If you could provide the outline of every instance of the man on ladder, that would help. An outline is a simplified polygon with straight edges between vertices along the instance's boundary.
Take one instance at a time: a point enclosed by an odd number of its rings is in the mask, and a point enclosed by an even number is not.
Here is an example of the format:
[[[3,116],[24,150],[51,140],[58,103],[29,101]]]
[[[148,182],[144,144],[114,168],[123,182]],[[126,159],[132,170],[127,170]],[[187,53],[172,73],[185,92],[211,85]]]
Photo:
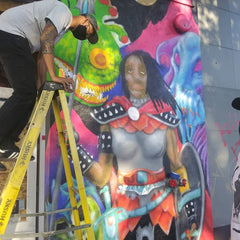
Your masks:
[[[88,210],[85,190],[75,141],[65,96],[63,89],[68,92],[72,92],[75,88],[73,79],[58,77],[55,72],[54,63],[54,46],[68,30],[72,31],[74,37],[80,40],[88,39],[90,43],[95,44],[98,40],[97,30],[98,26],[94,17],[88,14],[84,14],[77,16],[73,16],[67,6],[61,2],[56,0],[42,0],[12,8],[0,15],[0,63],[3,67],[8,80],[14,91],[12,95],[4,104],[0,110],[0,158],[17,158],[16,164],[0,197],[0,238],[3,236],[10,217],[13,206],[16,199],[34,147],[51,102],[52,100],[54,113],[58,127],[58,134],[63,158],[69,193],[76,228],[77,239],[82,239],[80,228],[86,228],[90,239],[94,239],[94,235]],[[32,53],[39,53],[44,64],[44,69],[48,70],[50,76],[52,81],[45,84],[27,133],[20,151],[14,144],[18,140],[18,136],[28,122],[31,113],[37,96],[36,77],[36,67]],[[81,226],[73,185],[66,145],[64,141],[63,130],[61,125],[60,112],[56,95],[59,94],[64,115],[71,151],[74,157],[73,161],[78,188],[78,193],[81,200],[84,218],[86,226]]]
[[[0,196],[0,239],[10,239],[18,237],[24,237],[27,235],[21,235],[21,236],[14,234],[6,235],[4,234],[13,208],[25,174],[27,170],[30,159],[37,140],[39,136],[40,132],[51,103],[52,101],[53,110],[56,122],[59,142],[64,166],[68,189],[68,192],[72,208],[71,209],[74,219],[74,228],[63,229],[68,232],[75,231],[78,240],[82,240],[82,235],[81,228],[85,228],[89,239],[94,240],[95,238],[90,216],[81,168],[79,162],[79,158],[77,149],[69,111],[65,93],[62,84],[51,82],[46,82],[43,87],[43,89],[35,110],[32,115],[29,127],[23,142],[20,152],[13,170],[10,174],[7,182]],[[68,156],[68,152],[70,149],[78,189],[76,190],[73,184],[73,177]],[[36,237],[43,236],[51,236],[57,234],[58,231],[42,232],[30,235]],[[76,194],[80,197],[82,213],[79,214],[77,201],[76,198]],[[65,132],[63,127],[59,104],[61,104],[61,108],[63,113],[64,125],[67,127]],[[83,213],[84,224],[80,224],[80,216]],[[65,134],[67,137],[69,144],[66,144]],[[37,212],[36,216],[39,215]]]
[[[8,9],[0,15],[0,61],[10,84],[14,90],[12,95],[4,104],[0,109],[0,158],[17,158],[19,154],[19,150],[15,143],[19,140],[18,136],[24,128],[28,121],[34,105],[37,96],[36,77],[36,64],[32,55],[34,53],[38,53],[39,61],[42,62],[43,69],[47,69],[52,81],[63,85],[65,91],[70,92],[74,91],[74,82],[72,78],[68,78],[58,77],[55,72],[54,65],[54,46],[68,30],[72,31],[74,37],[80,40],[88,39],[90,43],[94,44],[98,41],[97,28],[98,28],[96,20],[92,15],[84,14],[76,16],[72,16],[71,12],[65,4],[57,0],[42,0]]]

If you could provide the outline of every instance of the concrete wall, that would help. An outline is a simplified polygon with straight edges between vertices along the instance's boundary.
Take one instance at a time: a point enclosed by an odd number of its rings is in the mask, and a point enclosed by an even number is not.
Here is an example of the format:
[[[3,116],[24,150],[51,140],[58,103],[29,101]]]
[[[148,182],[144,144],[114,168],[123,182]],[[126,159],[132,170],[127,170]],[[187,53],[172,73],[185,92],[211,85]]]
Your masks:
[[[239,150],[239,142],[238,125],[240,118],[239,112],[231,107],[231,103],[234,98],[239,96],[240,82],[239,80],[240,70],[239,64],[240,60],[240,0],[202,0],[197,2],[201,46],[202,62],[202,70],[204,89],[204,100],[206,115],[207,137],[210,184],[211,190],[213,218],[213,226],[217,227],[230,224],[233,199],[233,192],[231,188],[231,179]]]

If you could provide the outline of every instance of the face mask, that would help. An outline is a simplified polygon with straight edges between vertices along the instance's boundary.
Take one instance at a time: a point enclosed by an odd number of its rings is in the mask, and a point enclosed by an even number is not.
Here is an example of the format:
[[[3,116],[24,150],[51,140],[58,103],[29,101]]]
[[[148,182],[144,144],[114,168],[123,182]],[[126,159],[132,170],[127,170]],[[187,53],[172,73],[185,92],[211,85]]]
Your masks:
[[[87,27],[82,25],[78,25],[75,30],[72,31],[74,37],[80,40],[85,40],[86,38],[87,31]]]

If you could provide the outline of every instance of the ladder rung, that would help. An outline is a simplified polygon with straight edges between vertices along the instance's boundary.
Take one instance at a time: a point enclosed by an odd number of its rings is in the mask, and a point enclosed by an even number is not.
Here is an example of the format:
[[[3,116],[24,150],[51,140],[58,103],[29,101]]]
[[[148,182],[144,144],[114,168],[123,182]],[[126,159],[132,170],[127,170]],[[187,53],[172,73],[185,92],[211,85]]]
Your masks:
[[[50,215],[58,213],[66,212],[71,211],[77,209],[76,207],[72,207],[74,208],[59,209],[54,211],[50,211],[35,213],[18,214],[13,214],[12,213],[11,218],[15,218],[30,217],[37,217]]]
[[[45,82],[44,87],[43,85],[43,90],[52,91],[60,90],[64,90],[64,88],[62,84],[54,82]]]
[[[91,228],[91,224],[83,224],[83,225],[72,227],[64,229],[53,231],[38,233],[22,233],[8,234],[0,235],[0,239],[5,239],[22,238],[26,238],[35,237],[33,238],[40,237],[47,237],[68,232],[75,231],[81,229]]]

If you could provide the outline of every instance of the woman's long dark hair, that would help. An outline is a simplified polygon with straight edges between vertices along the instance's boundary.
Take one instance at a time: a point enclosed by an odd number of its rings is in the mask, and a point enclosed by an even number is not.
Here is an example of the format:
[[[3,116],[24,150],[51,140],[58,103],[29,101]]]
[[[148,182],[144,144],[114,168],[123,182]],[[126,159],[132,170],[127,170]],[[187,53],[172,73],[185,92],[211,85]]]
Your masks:
[[[171,106],[174,111],[175,111],[178,106],[174,98],[170,92],[169,87],[164,80],[161,74],[159,65],[154,58],[151,57],[148,53],[143,51],[137,50],[124,57],[119,66],[120,78],[122,81],[122,85],[125,96],[128,98],[130,97],[129,88],[128,90],[127,82],[125,78],[125,66],[127,59],[131,56],[135,56],[139,58],[140,60],[144,62],[146,68],[147,74],[147,86],[146,93],[148,93],[157,111],[159,106],[163,107],[163,103],[165,103]]]

